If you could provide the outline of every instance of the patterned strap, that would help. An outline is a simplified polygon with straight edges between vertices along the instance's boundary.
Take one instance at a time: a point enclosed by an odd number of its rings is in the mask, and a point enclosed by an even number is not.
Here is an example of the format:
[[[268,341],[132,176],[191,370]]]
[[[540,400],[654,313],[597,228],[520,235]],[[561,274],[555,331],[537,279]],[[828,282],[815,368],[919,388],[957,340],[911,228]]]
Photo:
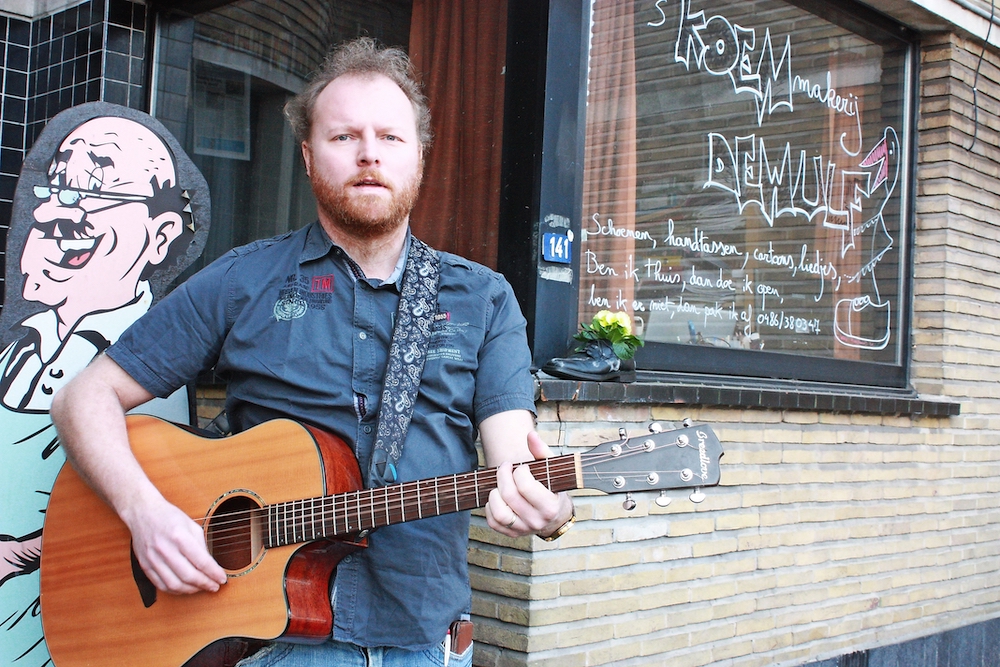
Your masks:
[[[369,486],[376,487],[394,483],[398,477],[395,466],[401,456],[404,440],[418,392],[435,315],[437,311],[437,298],[440,280],[440,259],[438,253],[417,238],[412,237],[404,270],[401,293],[390,345],[379,414],[376,437],[369,474]]]

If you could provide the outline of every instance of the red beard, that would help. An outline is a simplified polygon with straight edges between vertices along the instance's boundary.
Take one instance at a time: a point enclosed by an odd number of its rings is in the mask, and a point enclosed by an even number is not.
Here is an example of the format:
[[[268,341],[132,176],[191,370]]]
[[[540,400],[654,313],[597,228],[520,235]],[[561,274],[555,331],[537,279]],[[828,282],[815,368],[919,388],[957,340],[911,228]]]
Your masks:
[[[318,177],[310,181],[319,209],[327,215],[335,226],[358,238],[377,238],[395,230],[406,221],[416,201],[422,179],[422,164],[416,175],[409,183],[399,187],[389,181],[376,169],[367,168],[348,181],[338,186]],[[377,194],[359,194],[351,189],[365,179],[373,179],[388,189],[391,196],[388,201]]]

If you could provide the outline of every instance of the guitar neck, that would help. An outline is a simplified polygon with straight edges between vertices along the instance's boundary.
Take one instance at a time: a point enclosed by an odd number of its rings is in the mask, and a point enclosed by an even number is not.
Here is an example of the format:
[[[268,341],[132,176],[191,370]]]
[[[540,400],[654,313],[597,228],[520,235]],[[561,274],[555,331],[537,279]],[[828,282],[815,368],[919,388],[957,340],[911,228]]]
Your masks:
[[[261,527],[264,545],[268,548],[366,532],[379,527],[484,507],[492,490],[497,486],[496,467],[352,492],[273,504],[261,508]],[[554,493],[583,487],[579,454],[570,454],[526,463],[535,478]]]

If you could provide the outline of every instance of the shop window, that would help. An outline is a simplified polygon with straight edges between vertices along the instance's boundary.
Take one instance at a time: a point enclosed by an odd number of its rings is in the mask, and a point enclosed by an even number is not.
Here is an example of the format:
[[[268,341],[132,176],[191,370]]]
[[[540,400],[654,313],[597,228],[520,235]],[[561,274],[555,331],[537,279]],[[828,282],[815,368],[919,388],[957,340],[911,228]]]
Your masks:
[[[636,360],[646,370],[897,386],[906,385],[912,173],[913,42],[906,31],[858,5],[778,0],[653,0],[634,3],[598,0],[580,14],[584,30],[559,32],[549,16],[546,48],[585,39],[575,125],[553,123],[547,109],[542,132],[574,137],[581,175],[577,184],[538,209],[532,310],[537,362],[564,352],[570,335],[600,309],[627,311],[646,343]],[[554,288],[572,300],[574,317],[541,315]]]

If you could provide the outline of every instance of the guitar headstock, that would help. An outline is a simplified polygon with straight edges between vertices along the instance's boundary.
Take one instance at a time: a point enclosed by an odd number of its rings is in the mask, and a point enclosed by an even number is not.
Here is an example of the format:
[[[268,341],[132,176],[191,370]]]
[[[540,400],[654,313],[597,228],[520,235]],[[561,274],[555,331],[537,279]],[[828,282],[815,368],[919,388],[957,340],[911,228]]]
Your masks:
[[[654,425],[647,434],[629,435],[622,428],[619,440],[602,443],[580,456],[584,487],[611,493],[616,493],[705,487],[717,485],[720,480],[719,461],[724,453],[720,442],[711,427],[704,425],[693,425],[671,431],[658,431]],[[691,500],[699,501],[697,490]]]

